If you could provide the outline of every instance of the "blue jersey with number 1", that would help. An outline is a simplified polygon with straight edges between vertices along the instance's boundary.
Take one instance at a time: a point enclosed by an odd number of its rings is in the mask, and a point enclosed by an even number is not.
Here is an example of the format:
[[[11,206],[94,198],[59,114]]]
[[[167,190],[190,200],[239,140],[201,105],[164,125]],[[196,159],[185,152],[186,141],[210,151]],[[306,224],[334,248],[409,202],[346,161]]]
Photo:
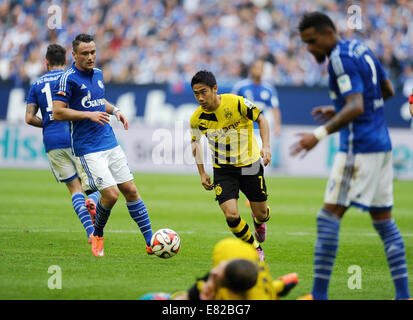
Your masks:
[[[340,40],[330,55],[330,60],[328,65],[330,98],[333,100],[337,112],[341,110],[346,103],[345,99],[349,94],[359,93],[363,95],[364,109],[364,113],[358,117],[345,128],[340,131],[340,151],[356,153],[369,153],[390,151],[392,149],[391,142],[387,127],[384,120],[384,112],[383,107],[384,103],[381,90],[381,83],[388,77],[380,63],[367,46],[356,40],[351,41],[345,40]]]
[[[64,148],[71,148],[69,124],[70,123],[61,121],[54,121],[52,113],[52,95],[53,87],[60,77],[64,70],[52,70],[41,77],[31,85],[26,101],[28,103],[33,103],[37,105],[41,111],[43,127],[43,140],[46,152],[47,152],[53,149]]]

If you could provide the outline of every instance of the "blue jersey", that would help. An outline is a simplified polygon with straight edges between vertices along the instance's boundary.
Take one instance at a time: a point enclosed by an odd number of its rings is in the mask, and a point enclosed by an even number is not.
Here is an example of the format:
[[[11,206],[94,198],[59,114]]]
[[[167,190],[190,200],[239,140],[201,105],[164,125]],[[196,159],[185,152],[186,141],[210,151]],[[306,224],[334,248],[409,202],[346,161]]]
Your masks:
[[[89,72],[80,70],[73,64],[61,77],[54,87],[53,94],[53,100],[58,100],[67,103],[67,107],[79,111],[98,111],[105,112],[105,92],[102,71],[96,68]],[[86,154],[112,149],[118,145],[112,127],[108,124],[103,125],[94,122],[88,119],[70,122],[71,138],[73,151],[76,156],[82,156]]]
[[[337,113],[341,110],[345,104],[345,99],[349,94],[359,93],[363,94],[364,112],[345,128],[340,131],[340,151],[346,152],[361,153],[386,152],[392,149],[391,142],[387,127],[384,120],[383,99],[380,84],[388,77],[380,63],[367,46],[358,41],[340,40],[332,52],[330,58],[328,66],[330,98],[333,100]]]
[[[47,152],[53,149],[64,148],[70,148],[71,146],[69,126],[69,122],[57,121],[53,121],[52,106],[52,92],[55,84],[64,71],[62,70],[52,70],[41,77],[31,85],[26,101],[37,105],[41,111],[43,128],[43,141],[46,152]]]
[[[271,85],[267,83],[255,84],[251,79],[247,79],[236,83],[233,89],[233,94],[242,96],[253,102],[265,115],[268,109],[277,108],[279,107],[279,103],[278,96],[276,89]],[[254,121],[254,128],[257,129],[258,128],[258,124]]]

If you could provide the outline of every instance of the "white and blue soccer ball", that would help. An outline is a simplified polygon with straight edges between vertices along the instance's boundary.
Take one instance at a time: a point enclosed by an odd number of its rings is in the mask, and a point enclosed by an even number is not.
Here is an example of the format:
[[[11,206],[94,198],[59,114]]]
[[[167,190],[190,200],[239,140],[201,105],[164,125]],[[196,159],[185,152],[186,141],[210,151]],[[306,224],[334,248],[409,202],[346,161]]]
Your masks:
[[[171,229],[164,228],[156,231],[153,235],[151,239],[151,248],[155,255],[161,258],[170,258],[176,255],[180,248],[180,237],[175,231]]]

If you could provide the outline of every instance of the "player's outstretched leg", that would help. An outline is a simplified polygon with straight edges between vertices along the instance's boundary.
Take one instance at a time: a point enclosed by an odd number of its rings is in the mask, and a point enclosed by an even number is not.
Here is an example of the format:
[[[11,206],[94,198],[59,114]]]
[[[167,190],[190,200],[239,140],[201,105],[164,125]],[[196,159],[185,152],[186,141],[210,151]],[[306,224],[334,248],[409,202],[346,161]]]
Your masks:
[[[85,202],[85,205],[88,211],[92,221],[93,225],[95,224],[96,214],[96,204],[98,203],[100,196],[100,192],[98,191],[96,191],[88,195],[88,197]]]
[[[142,199],[138,199],[138,200],[126,203],[128,209],[131,217],[136,223],[145,239],[146,246],[146,250],[148,254],[153,254],[150,244],[152,236],[152,231],[151,222],[148,213],[147,209]]]
[[[408,282],[408,275],[404,243],[400,232],[394,220],[392,218],[382,221],[373,221],[373,225],[380,236],[383,243],[387,260],[395,287],[396,293],[396,299],[408,299],[410,298]]]
[[[232,233],[238,238],[244,241],[253,245],[256,249],[258,255],[261,261],[264,261],[265,259],[264,251],[263,250],[259,244],[254,238],[246,221],[240,217],[239,217],[235,219],[227,219],[226,221],[229,228]]]
[[[95,231],[92,236],[92,252],[95,256],[100,257],[104,257],[104,249],[103,245],[104,237],[103,238],[104,231],[103,231],[111,213],[111,209],[105,207],[99,200],[96,207]]]
[[[341,220],[324,209],[319,211],[317,218],[317,240],[315,245],[314,258],[314,276],[312,294],[313,298],[317,300],[326,300],[328,297],[327,293],[328,289],[328,286],[332,271],[338,247],[339,232]]]
[[[87,237],[89,241],[90,239],[90,235],[93,233],[94,229],[92,221],[87,209],[85,205],[85,196],[81,193],[74,193],[72,196],[72,204],[75,211],[87,234]]]

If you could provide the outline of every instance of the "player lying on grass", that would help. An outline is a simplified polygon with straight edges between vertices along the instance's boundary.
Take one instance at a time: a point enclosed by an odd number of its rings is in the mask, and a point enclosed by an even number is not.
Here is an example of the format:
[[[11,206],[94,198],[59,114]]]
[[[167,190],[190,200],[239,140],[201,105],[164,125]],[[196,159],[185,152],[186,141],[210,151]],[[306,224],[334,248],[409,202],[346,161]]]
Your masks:
[[[203,277],[198,279],[194,285],[187,291],[176,292],[170,296],[166,294],[154,293],[145,295],[140,299],[153,300],[162,300],[166,299],[179,300],[276,300],[288,294],[298,283],[298,276],[294,273],[289,274],[275,280],[271,276],[268,265],[264,262],[260,260],[253,246],[238,239],[232,238],[220,240],[214,247],[213,252],[213,268]]]

